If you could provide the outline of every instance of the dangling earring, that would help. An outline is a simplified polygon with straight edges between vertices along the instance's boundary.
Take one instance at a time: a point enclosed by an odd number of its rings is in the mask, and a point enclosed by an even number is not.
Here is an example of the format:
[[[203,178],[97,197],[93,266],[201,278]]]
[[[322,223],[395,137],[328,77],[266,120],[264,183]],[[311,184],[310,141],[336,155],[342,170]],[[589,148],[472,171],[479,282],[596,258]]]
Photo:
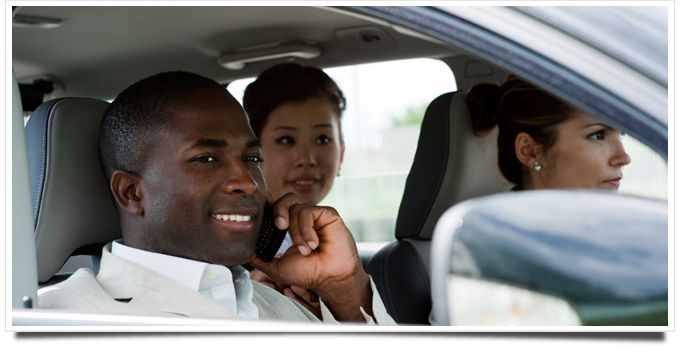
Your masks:
[[[337,177],[340,177],[341,176],[340,169],[340,167],[338,170]]]
[[[534,168],[536,172],[540,172],[541,168],[542,168],[540,164],[536,161],[534,163]]]

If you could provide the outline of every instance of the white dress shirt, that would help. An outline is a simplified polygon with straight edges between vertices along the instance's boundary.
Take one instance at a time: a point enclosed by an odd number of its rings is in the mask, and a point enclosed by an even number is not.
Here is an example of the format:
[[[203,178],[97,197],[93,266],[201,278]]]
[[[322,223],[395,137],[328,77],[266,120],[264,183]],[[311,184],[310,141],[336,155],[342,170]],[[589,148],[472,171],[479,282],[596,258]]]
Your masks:
[[[278,251],[277,250],[277,255],[285,253],[287,249],[293,246],[292,239],[287,231],[284,239]]]
[[[259,316],[258,308],[253,302],[253,290],[248,271],[240,266],[236,266],[231,270],[225,266],[212,264],[163,254],[146,251],[125,246],[120,239],[113,242],[111,251],[114,255],[144,267],[199,293],[227,307],[243,318],[256,320]]]

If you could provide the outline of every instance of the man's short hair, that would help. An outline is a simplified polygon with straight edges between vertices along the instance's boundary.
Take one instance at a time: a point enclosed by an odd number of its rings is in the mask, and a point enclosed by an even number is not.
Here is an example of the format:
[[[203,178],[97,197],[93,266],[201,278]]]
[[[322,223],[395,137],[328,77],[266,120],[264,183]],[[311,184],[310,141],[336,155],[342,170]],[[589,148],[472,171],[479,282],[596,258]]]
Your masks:
[[[117,170],[124,170],[136,174],[140,174],[146,165],[147,157],[147,148],[154,140],[156,135],[160,134],[171,112],[173,104],[194,93],[214,89],[228,91],[214,80],[195,74],[182,71],[161,73],[141,80],[125,89],[112,103],[105,112],[100,125],[99,136],[99,157],[107,182],[110,183],[113,173]]]

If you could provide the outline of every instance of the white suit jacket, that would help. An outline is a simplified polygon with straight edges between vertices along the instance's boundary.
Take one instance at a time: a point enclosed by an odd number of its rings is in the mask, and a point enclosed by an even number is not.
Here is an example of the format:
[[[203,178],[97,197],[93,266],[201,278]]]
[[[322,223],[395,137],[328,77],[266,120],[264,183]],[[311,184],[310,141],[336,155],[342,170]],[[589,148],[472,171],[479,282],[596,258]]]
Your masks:
[[[55,309],[68,309],[82,313],[94,313],[128,315],[161,316],[183,316],[195,318],[224,319],[242,319],[236,313],[225,306],[201,294],[152,271],[111,254],[111,244],[107,244],[103,250],[99,273],[95,274],[89,269],[80,269],[66,280],[58,284],[40,289],[38,302],[40,308]],[[270,320],[276,319],[292,321],[319,322],[314,315],[299,304],[264,285],[253,281],[253,303],[259,308],[259,319]],[[379,325],[396,325],[393,319],[388,315],[372,280],[371,285],[373,292],[373,314]],[[322,302],[322,315],[325,322],[336,322],[329,311]],[[364,313],[368,323],[372,325],[373,319]]]

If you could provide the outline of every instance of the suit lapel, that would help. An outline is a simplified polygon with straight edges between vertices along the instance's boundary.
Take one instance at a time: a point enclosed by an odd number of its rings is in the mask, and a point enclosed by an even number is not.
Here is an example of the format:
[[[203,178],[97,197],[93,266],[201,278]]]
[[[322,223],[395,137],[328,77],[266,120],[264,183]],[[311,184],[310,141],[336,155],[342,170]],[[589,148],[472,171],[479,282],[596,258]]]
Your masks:
[[[104,248],[99,272],[97,276],[97,280],[107,293],[115,299],[125,301],[130,298],[128,305],[136,307],[196,318],[209,318],[242,319],[235,312],[198,292],[190,289],[154,272],[136,264],[115,256],[110,252],[111,244],[107,244]]]

